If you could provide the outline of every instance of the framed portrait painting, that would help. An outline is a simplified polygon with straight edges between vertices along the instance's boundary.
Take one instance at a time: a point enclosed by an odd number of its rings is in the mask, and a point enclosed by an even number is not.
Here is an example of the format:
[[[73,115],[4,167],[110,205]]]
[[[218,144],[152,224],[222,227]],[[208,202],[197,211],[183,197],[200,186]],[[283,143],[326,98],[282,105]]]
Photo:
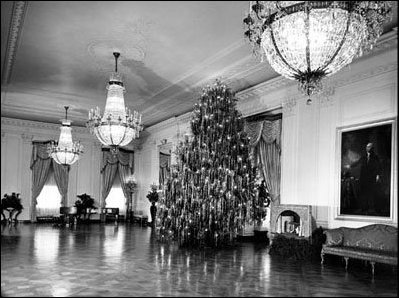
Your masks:
[[[376,217],[376,219],[387,220],[392,219],[393,213],[393,192],[394,154],[395,120],[387,120],[374,123],[360,125],[343,128],[338,128],[338,171],[339,175],[338,186],[338,210],[337,214],[338,218],[347,218],[359,219],[363,217]]]

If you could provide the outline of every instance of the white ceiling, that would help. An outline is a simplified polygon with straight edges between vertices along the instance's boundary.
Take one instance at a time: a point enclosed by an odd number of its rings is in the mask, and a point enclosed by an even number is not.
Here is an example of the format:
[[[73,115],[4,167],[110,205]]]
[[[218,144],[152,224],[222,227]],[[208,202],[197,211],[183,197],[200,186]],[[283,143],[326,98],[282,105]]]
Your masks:
[[[85,126],[89,109],[98,106],[103,110],[106,98],[106,85],[109,74],[114,68],[113,50],[121,51],[118,70],[123,74],[126,89],[125,102],[128,107],[143,114],[144,125],[148,127],[163,120],[191,111],[200,94],[201,88],[220,77],[235,91],[243,90],[279,76],[265,63],[260,63],[251,54],[251,49],[244,39],[242,19],[248,7],[248,1],[188,1],[144,1],[140,2],[122,1],[51,1],[23,2],[1,1],[1,61],[2,71],[1,116],[7,117],[56,123],[64,116],[64,105],[70,106],[69,118],[74,121],[73,125]],[[397,26],[397,7],[396,3],[394,20],[386,26],[385,32]]]

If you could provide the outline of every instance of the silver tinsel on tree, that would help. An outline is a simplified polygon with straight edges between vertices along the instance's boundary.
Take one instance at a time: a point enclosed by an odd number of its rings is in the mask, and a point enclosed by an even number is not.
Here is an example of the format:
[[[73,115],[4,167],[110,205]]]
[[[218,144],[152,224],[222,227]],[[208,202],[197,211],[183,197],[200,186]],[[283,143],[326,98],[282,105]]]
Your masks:
[[[165,182],[164,195],[160,200],[157,216],[157,231],[160,241],[177,240],[180,246],[207,247],[217,247],[233,244],[237,236],[244,228],[245,223],[253,222],[257,197],[254,182],[256,172],[251,163],[249,148],[249,138],[243,130],[244,126],[244,120],[236,108],[236,100],[230,90],[218,80],[213,86],[207,86],[193,110],[191,124],[193,139],[186,138],[178,146],[176,151],[177,163],[172,173],[172,177]]]

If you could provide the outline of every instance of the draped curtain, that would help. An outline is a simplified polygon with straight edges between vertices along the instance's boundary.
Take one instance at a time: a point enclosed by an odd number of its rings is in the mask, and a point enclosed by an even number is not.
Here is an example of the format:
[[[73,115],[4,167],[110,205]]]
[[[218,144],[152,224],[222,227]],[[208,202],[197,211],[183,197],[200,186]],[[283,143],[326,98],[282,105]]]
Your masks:
[[[118,172],[121,183],[121,187],[124,194],[125,198],[130,199],[130,192],[127,186],[127,182],[129,177],[133,175],[134,171],[134,153],[130,151],[125,151],[120,149],[117,153],[118,154],[114,154],[110,151],[103,150],[103,157],[101,169],[102,177],[102,200],[100,204],[104,209],[105,205],[105,201],[113,185],[116,174]]]
[[[57,164],[50,156],[47,149],[50,142],[33,142],[33,146],[30,167],[32,171],[32,199],[31,204],[32,208],[32,212],[31,217],[34,221],[36,217],[36,210],[37,198],[41,192],[48,178],[51,165],[54,170],[54,174],[55,182],[57,186],[62,198],[61,202],[62,206],[66,206],[69,174],[70,166],[66,166]]]
[[[52,164],[54,172],[54,176],[56,184],[60,193],[62,197],[62,199],[61,203],[63,207],[67,206],[67,198],[68,188],[69,174],[70,166],[61,165],[57,163],[52,159]]]
[[[273,202],[279,199],[280,195],[281,167],[281,163],[280,159],[281,153],[281,133],[282,119],[277,119],[272,121],[268,120],[253,122],[246,122],[244,129],[250,138],[250,144],[252,153],[256,164],[260,169]]]
[[[36,205],[36,216],[53,216],[59,214],[61,205],[61,195],[58,189],[57,184],[55,180],[55,175],[54,170],[52,165],[50,165],[48,176],[42,191],[36,199],[37,204]]]
[[[171,156],[170,154],[167,154],[160,152],[159,157],[160,166],[159,173],[159,184],[163,187],[164,182],[167,177],[169,177],[170,170]]]

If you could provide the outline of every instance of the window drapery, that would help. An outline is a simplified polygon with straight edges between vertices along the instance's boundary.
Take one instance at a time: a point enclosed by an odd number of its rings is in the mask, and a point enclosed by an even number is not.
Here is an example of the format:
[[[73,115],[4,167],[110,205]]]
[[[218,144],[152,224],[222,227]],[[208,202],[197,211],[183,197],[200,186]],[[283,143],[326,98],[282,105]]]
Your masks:
[[[102,193],[100,205],[103,209],[105,206],[105,200],[109,194],[110,191],[113,185],[113,184],[116,174],[118,168],[118,164],[116,163],[114,164],[108,164],[103,168],[102,173]]]
[[[70,166],[62,165],[59,164],[52,159],[52,166],[54,171],[54,175],[55,181],[62,198],[62,199],[61,203],[64,208],[67,204],[67,200],[68,186],[69,176]]]
[[[36,220],[36,210],[37,198],[41,192],[48,178],[50,167],[54,168],[54,176],[55,182],[61,195],[61,205],[66,206],[67,199],[68,183],[70,166],[61,165],[55,162],[50,156],[47,149],[50,142],[51,141],[41,142],[34,141],[33,144],[30,168],[32,171],[32,191],[31,206],[33,206],[31,216],[32,220]]]
[[[128,201],[130,198],[130,191],[128,187],[127,188],[127,183],[126,183],[128,180],[132,175],[132,167],[131,169],[128,165],[124,165],[120,163],[118,163],[118,169],[121,186],[123,192],[125,197]]]
[[[102,200],[100,203],[101,207],[105,207],[105,201],[110,192],[114,182],[117,171],[119,176],[122,190],[127,202],[130,197],[130,193],[127,184],[128,178],[132,176],[134,172],[134,152],[121,149],[115,154],[108,150],[103,150],[103,157],[101,169],[102,177]]]
[[[165,179],[169,177],[170,170],[171,156],[170,154],[167,154],[160,152],[159,157],[159,163],[160,161],[159,170],[159,183],[162,188],[165,181]]]
[[[272,201],[274,202],[279,198],[280,194],[280,181],[281,173],[280,154],[280,150],[275,143],[269,144],[261,140],[258,145],[258,153],[257,153],[261,168],[263,176],[265,179],[266,185],[269,190],[271,197]]]
[[[273,120],[265,120],[253,122],[246,122],[244,128],[245,131],[250,138],[250,144],[252,153],[256,164],[261,171],[263,177],[266,183],[267,188],[271,196],[273,202],[279,200],[280,192],[281,168],[281,163],[280,159],[281,153],[281,137],[282,119],[277,119]]]
[[[115,177],[110,191],[108,195],[105,200],[105,207],[108,208],[119,208],[119,214],[121,215],[125,215],[127,209],[125,195],[121,186],[121,181],[119,177],[119,175],[115,175]]]
[[[270,144],[275,143],[278,149],[281,150],[281,126],[282,120],[278,119],[273,121],[266,120],[255,122],[246,122],[244,129],[247,134],[250,138],[250,146],[255,148],[258,144],[262,139],[265,143]]]
[[[41,192],[37,198],[36,213],[37,216],[53,216],[59,214],[61,205],[61,195],[59,191],[56,183],[54,170],[52,166],[50,166],[48,177],[43,187]]]

